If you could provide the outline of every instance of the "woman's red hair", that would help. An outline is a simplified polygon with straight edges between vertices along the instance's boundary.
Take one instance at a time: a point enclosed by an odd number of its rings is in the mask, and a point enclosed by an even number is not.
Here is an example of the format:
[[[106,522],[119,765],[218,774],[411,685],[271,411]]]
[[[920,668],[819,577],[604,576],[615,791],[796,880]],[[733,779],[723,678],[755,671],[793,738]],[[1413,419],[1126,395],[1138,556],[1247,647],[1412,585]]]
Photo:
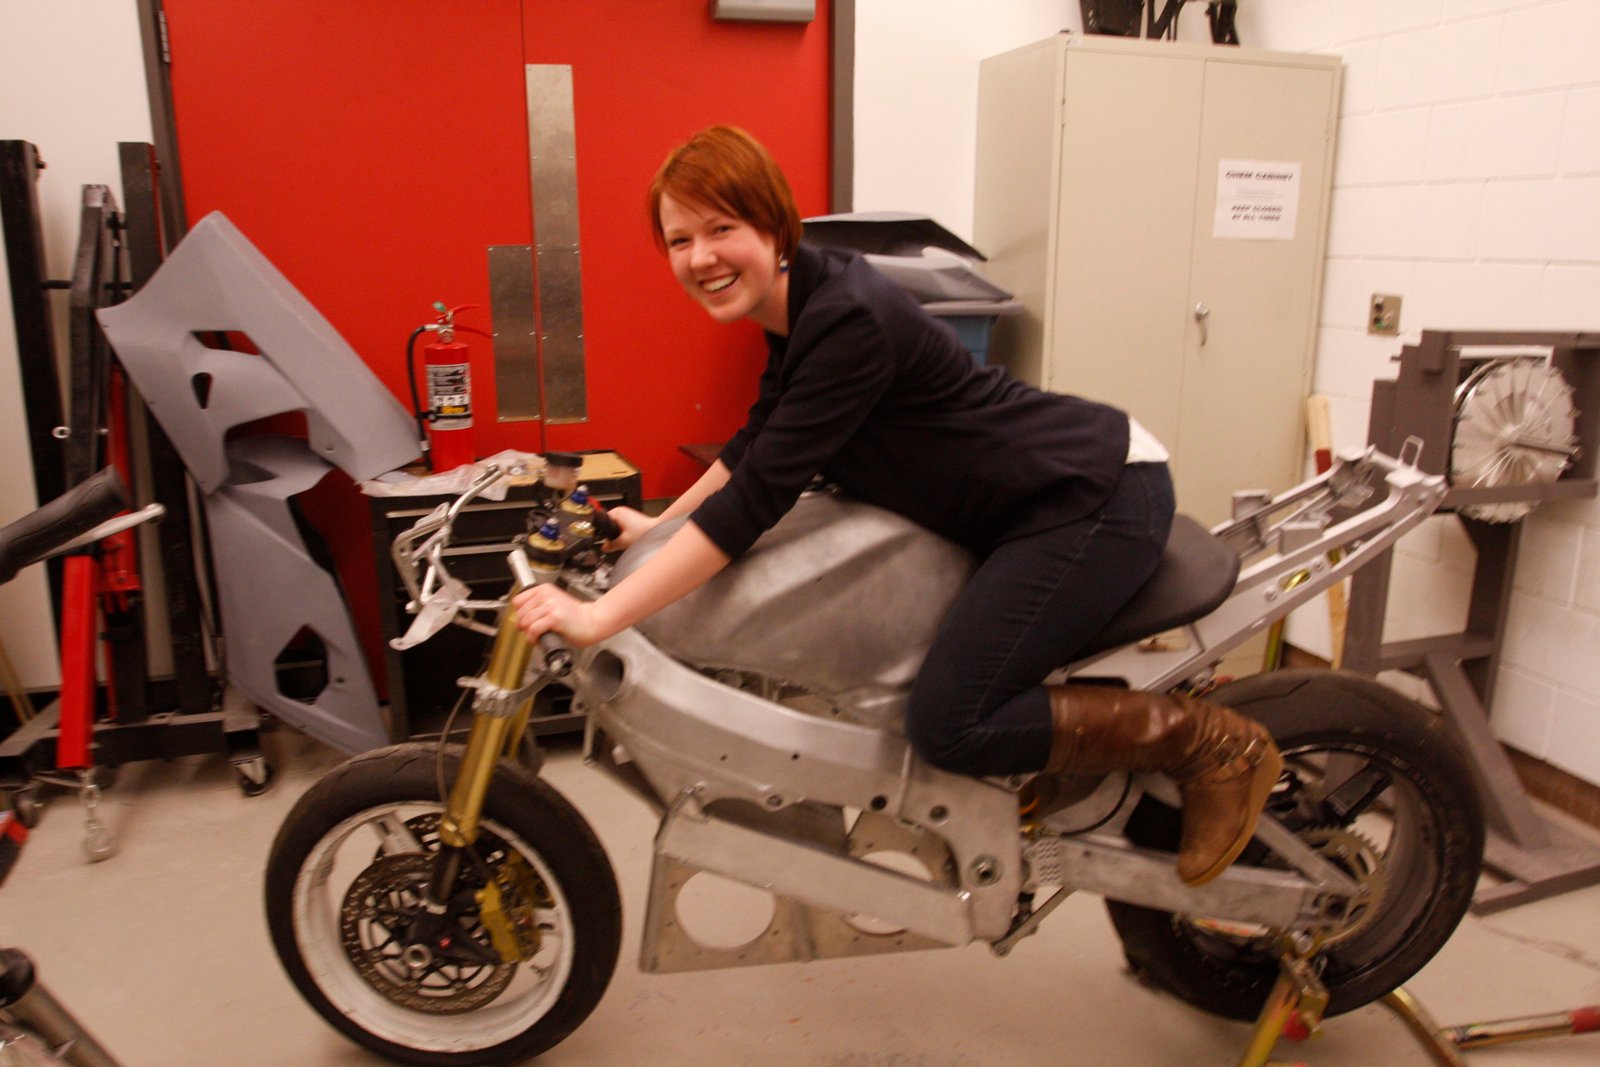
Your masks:
[[[765,148],[745,131],[729,126],[711,126],[699,132],[669,155],[648,187],[647,206],[654,239],[659,249],[667,250],[660,217],[661,197],[667,194],[680,203],[707,205],[742,220],[773,239],[781,257],[793,257],[802,229],[799,214],[786,179]]]

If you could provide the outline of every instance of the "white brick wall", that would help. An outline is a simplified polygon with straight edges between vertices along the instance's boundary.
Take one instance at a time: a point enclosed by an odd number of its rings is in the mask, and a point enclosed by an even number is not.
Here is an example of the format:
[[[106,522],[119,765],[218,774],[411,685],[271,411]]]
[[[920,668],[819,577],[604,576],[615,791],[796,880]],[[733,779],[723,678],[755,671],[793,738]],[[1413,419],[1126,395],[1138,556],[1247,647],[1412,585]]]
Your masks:
[[[1239,7],[1240,35],[1248,46],[1339,54],[1345,62],[1342,116],[1314,389],[1330,397],[1336,446],[1363,442],[1371,382],[1394,374],[1389,358],[1426,328],[1600,330],[1600,50],[1600,1],[1574,0],[1276,0]],[[1527,520],[1492,723],[1506,742],[1600,784],[1600,503],[1585,501],[1543,507]],[[1448,518],[1429,522],[1398,551],[1388,637],[1453,631],[1463,624],[1473,555],[1458,523]],[[1364,332],[1367,301],[1377,291],[1403,296],[1401,339],[1372,338]],[[1296,626],[1295,638],[1318,627]]]

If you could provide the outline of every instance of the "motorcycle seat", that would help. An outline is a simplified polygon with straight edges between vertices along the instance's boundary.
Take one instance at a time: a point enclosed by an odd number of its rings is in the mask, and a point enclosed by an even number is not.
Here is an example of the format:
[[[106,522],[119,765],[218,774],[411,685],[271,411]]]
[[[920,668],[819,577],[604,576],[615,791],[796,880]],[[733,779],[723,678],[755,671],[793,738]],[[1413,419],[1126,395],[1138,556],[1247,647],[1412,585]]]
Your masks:
[[[1240,559],[1236,553],[1189,516],[1176,515],[1165,551],[1155,572],[1079,655],[1082,659],[1194,621],[1216,609],[1233,592],[1240,568]]]

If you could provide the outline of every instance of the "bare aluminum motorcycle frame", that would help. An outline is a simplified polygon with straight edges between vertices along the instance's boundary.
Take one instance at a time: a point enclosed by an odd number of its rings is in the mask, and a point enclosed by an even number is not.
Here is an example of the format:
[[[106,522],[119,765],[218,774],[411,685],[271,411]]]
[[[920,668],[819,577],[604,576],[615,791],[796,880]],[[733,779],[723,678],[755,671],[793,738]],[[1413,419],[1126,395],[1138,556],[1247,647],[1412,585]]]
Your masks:
[[[782,681],[768,677],[752,693],[674,658],[635,628],[573,654],[569,684],[590,715],[586,754],[662,810],[641,952],[641,969],[661,972],[842,956],[984,941],[1002,955],[1069,894],[1082,888],[1127,903],[1280,930],[1316,933],[1336,927],[1360,887],[1271,817],[1261,819],[1256,836],[1283,859],[1285,870],[1237,865],[1202,887],[1185,886],[1175,874],[1172,855],[1134,847],[1121,832],[1122,822],[1144,792],[1177,807],[1177,788],[1162,776],[1114,777],[1068,811],[1113,809],[1093,832],[1070,835],[1019,827],[1017,789],[1023,779],[981,779],[946,773],[919,760],[897,730],[850,721],[784,698]],[[1212,531],[1247,561],[1222,606],[1182,628],[1186,641],[1137,642],[1070,664],[1057,680],[1091,680],[1156,691],[1205,685],[1221,656],[1383,551],[1435,510],[1445,493],[1444,479],[1415,469],[1416,443],[1397,460],[1370,450],[1343,454],[1330,471],[1278,496],[1246,494],[1235,500],[1236,518]],[[759,937],[733,949],[708,946],[690,936],[678,921],[677,898],[690,878],[703,871],[767,890],[777,899],[772,921]],[[453,511],[442,507],[396,545],[396,562],[422,615],[407,640],[486,606],[462,602],[451,612],[443,552]],[[925,879],[871,861],[880,852],[905,852],[927,870]],[[570,581],[577,594],[599,596],[604,582]],[[1061,887],[1036,910],[1031,901],[1039,886]],[[538,677],[520,692],[498,694],[509,704],[544,682]]]

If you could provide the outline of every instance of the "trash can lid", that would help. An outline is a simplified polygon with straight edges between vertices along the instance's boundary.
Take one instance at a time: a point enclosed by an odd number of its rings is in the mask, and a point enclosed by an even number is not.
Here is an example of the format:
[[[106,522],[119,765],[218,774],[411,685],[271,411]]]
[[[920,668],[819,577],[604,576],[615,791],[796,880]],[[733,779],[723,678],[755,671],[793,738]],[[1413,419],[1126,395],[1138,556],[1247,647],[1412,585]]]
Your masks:
[[[803,238],[816,245],[889,255],[920,256],[924,248],[933,247],[985,262],[985,256],[927,215],[894,211],[869,211],[817,216],[803,219]]]
[[[1008,301],[1013,294],[995,285],[976,273],[967,261],[943,254],[924,257],[897,256],[865,254],[863,258],[880,273],[907,291],[922,304],[943,301]]]
[[[969,316],[992,317],[1001,317],[1021,314],[1026,308],[1020,300],[1009,299],[998,301],[952,300],[927,302],[921,305],[925,312],[936,317],[965,317]]]

